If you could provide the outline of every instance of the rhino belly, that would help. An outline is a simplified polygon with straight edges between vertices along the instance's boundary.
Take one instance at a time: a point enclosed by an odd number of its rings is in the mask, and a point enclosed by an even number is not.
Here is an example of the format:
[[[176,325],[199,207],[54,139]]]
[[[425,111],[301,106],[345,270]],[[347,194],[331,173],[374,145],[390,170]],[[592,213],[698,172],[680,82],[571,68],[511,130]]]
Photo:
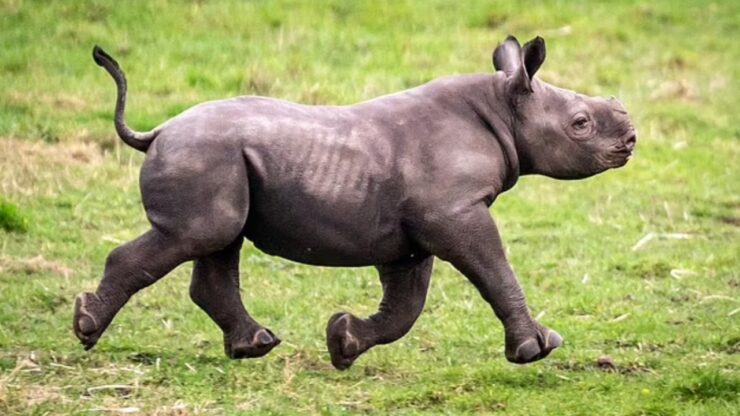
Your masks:
[[[402,229],[400,219],[396,213],[379,210],[359,203],[337,201],[333,203],[289,194],[269,194],[253,194],[244,234],[259,249],[269,254],[308,264],[331,266],[363,266],[386,263],[399,259],[412,253],[411,245]]]

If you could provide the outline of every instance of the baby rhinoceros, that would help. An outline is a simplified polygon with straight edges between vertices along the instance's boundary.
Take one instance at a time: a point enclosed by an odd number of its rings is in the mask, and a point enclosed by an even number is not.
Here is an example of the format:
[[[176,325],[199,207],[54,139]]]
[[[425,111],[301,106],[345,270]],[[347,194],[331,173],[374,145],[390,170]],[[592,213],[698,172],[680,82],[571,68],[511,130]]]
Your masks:
[[[141,197],[152,229],[110,252],[103,277],[95,293],[81,293],[75,301],[73,328],[85,349],[92,349],[117,313],[136,292],[152,284],[185,261],[194,260],[190,297],[223,330],[226,355],[232,358],[263,357],[281,341],[249,315],[241,301],[239,289],[239,256],[244,237],[265,253],[308,264],[330,266],[376,266],[384,293],[377,312],[365,319],[343,311],[330,317],[325,335],[333,366],[348,369],[361,354],[376,345],[394,342],[409,331],[423,309],[435,256],[452,264],[473,283],[505,327],[505,357],[513,363],[529,363],[543,358],[563,343],[561,335],[533,320],[488,209],[499,194],[513,187],[520,175],[539,174],[562,179],[584,178],[627,163],[636,144],[635,130],[623,106],[615,99],[593,98],[558,88],[533,77],[545,59],[545,43],[540,36],[521,46],[511,35],[493,51],[494,73],[445,77],[406,91],[347,106],[309,106],[265,97],[245,96],[199,104],[148,132],[135,132],[124,123],[126,80],[116,61],[97,46],[93,51],[94,61],[108,71],[118,87],[114,126],[123,142],[147,154],[140,172]]]

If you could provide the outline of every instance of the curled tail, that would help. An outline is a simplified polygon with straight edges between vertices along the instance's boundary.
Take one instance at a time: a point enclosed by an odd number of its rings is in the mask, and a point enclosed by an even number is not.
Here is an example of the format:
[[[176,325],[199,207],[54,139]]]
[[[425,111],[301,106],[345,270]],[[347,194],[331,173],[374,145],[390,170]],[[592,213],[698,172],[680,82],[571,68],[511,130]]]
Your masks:
[[[104,67],[114,80],[117,86],[117,98],[114,116],[114,121],[116,130],[120,138],[128,145],[140,151],[145,152],[159,132],[156,128],[148,132],[137,132],[128,127],[124,120],[127,86],[125,75],[116,61],[101,48],[96,45],[93,49],[93,60],[100,66]]]

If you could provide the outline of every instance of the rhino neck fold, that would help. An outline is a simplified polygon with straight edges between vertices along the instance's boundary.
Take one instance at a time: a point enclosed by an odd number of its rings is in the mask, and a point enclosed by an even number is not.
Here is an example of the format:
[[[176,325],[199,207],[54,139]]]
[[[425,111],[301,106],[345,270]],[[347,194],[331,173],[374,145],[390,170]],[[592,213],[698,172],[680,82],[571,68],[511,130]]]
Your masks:
[[[478,122],[482,123],[500,146],[506,164],[503,185],[501,192],[508,190],[515,185],[520,175],[520,162],[513,129],[514,117],[509,104],[505,97],[504,80],[498,73],[493,75],[473,76],[469,87],[460,91],[462,97],[468,106],[476,116]]]

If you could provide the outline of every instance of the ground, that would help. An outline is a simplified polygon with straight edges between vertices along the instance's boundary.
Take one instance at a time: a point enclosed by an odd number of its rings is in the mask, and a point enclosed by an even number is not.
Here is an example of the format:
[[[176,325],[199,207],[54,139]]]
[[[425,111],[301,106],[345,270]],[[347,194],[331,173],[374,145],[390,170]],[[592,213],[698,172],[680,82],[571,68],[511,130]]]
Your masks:
[[[143,1],[37,2],[0,0],[0,414],[136,413],[143,414],[452,414],[469,413],[619,415],[736,414],[739,405],[740,293],[740,131],[738,126],[740,49],[740,3],[733,1],[541,1],[222,2]],[[113,131],[114,84],[90,57],[92,46],[99,43],[122,62],[130,83],[128,120],[136,129],[148,129],[199,101],[243,94],[267,95],[308,103],[350,103],[421,84],[442,75],[491,71],[491,51],[509,32],[524,40],[540,34],[548,41],[548,58],[538,76],[556,85],[594,95],[617,95],[633,115],[639,138],[637,155],[628,166],[584,181],[567,182],[525,177],[492,208],[534,314],[563,335],[567,343],[544,361],[521,367],[504,360],[502,328],[472,286],[448,264],[436,263],[427,308],[410,334],[396,344],[375,348],[344,373],[330,367],[323,329],[331,313],[343,309],[366,315],[375,309],[381,290],[373,270],[310,267],[268,256],[247,245],[242,252],[242,295],[251,313],[285,340],[269,357],[235,362],[223,357],[220,332],[187,297],[189,264],[131,300],[93,351],[84,352],[70,330],[74,294],[96,287],[108,251],[147,229],[136,182],[142,155],[122,145]]]

